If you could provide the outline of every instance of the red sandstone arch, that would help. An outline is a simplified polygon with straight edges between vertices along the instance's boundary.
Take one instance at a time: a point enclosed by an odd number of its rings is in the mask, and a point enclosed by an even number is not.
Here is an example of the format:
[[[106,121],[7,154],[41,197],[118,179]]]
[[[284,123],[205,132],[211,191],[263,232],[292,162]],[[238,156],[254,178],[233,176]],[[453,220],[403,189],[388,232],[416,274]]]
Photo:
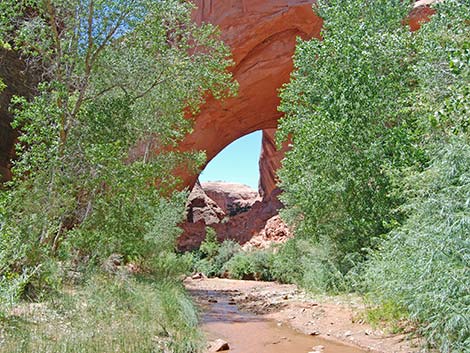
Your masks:
[[[312,10],[313,0],[193,0],[197,7],[192,16],[196,22],[210,22],[220,27],[222,39],[231,47],[235,64],[232,70],[234,77],[240,84],[238,96],[224,101],[209,99],[195,119],[194,132],[186,137],[179,146],[180,151],[205,150],[209,161],[226,146],[240,137],[256,130],[274,129],[281,114],[276,110],[279,104],[278,89],[289,80],[296,39],[299,36],[305,39],[320,36],[322,21]],[[13,94],[26,94],[32,91],[31,84],[24,84],[25,79],[17,67],[20,63],[18,58],[10,58],[0,49],[0,61],[6,60],[4,65],[0,65],[0,74],[8,83],[8,88],[0,96],[0,178],[9,176],[9,161],[13,154],[13,145],[15,133],[10,127],[11,115],[7,110],[9,100]],[[261,189],[268,194],[274,186],[273,175],[279,164],[280,155],[273,156],[275,151],[272,145],[273,130],[263,133],[263,154],[260,162],[261,170]],[[412,30],[418,29],[422,21],[426,21],[433,12],[428,6],[433,0],[419,0],[407,20]],[[192,186],[198,176],[188,172],[180,171],[184,186]]]
[[[231,47],[235,65],[232,70],[234,78],[239,82],[239,91],[237,97],[219,101],[210,98],[194,121],[194,132],[186,137],[179,147],[181,151],[205,150],[208,162],[227,145],[250,132],[276,128],[278,119],[282,115],[276,110],[279,103],[278,90],[289,78],[292,68],[292,57],[297,37],[307,38],[318,37],[322,26],[322,20],[312,12],[312,0],[273,0],[269,1],[245,0],[195,0],[197,9],[194,13],[195,22],[209,22],[220,27],[222,39]],[[187,173],[182,176],[184,185],[192,185],[198,176]]]
[[[277,110],[279,104],[278,91],[281,86],[288,81],[293,67],[292,57],[294,53],[297,36],[307,40],[314,37],[319,38],[323,21],[312,10],[313,0],[194,0],[197,8],[192,16],[197,23],[205,22],[220,26],[222,40],[231,47],[235,65],[232,70],[234,78],[239,82],[239,94],[235,97],[220,101],[209,99],[195,119],[193,133],[187,136],[179,146],[180,151],[205,150],[208,162],[227,145],[248,133],[258,130],[276,129],[280,114]],[[274,172],[279,166],[280,155],[276,154],[272,145],[273,137],[273,130],[263,133],[263,154],[260,162],[261,172],[260,188],[268,194],[274,189]],[[434,0],[422,0],[417,3],[408,20],[411,29],[416,30],[433,12],[427,5]],[[197,175],[182,171],[181,176],[185,187],[195,184]]]

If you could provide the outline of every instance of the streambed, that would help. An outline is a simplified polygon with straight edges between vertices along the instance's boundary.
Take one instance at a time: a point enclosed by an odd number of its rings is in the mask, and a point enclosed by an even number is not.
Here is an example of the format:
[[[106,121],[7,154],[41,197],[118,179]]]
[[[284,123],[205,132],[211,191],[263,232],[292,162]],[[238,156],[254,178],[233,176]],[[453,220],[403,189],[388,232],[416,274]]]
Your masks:
[[[304,353],[311,352],[334,353],[363,353],[367,351],[339,343],[300,333],[281,323],[261,316],[239,310],[236,304],[226,291],[210,290],[189,290],[202,308],[202,327],[206,334],[209,341],[221,338],[230,344],[230,352],[239,353]]]

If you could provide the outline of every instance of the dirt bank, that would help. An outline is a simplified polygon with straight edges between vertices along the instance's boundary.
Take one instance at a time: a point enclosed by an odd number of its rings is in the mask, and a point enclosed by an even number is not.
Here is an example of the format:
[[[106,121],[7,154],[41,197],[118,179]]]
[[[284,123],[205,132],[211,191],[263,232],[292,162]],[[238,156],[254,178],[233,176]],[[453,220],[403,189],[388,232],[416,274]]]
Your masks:
[[[283,285],[271,282],[242,281],[223,279],[188,279],[184,281],[186,286],[200,304],[214,302],[218,299],[213,297],[213,293],[222,293],[230,298],[229,300],[238,306],[241,310],[256,314],[261,318],[272,320],[280,326],[287,325],[302,333],[335,342],[339,342],[354,346],[370,352],[383,353],[404,353],[419,352],[418,346],[420,342],[416,340],[408,341],[404,335],[392,335],[376,329],[360,320],[360,313],[364,307],[359,297],[351,296],[332,297],[320,296],[311,296],[300,290],[294,285]]]

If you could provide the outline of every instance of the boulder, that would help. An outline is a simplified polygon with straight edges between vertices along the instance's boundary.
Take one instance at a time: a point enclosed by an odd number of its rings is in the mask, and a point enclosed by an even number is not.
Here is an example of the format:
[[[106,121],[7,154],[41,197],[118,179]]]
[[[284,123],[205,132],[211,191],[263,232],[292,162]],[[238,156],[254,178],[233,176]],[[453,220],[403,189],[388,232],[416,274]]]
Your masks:
[[[225,341],[221,339],[218,339],[210,343],[207,353],[211,353],[223,351],[227,351],[230,349],[229,344]]]
[[[257,191],[246,185],[238,183],[216,182],[202,182],[201,185],[206,195],[211,199],[228,215],[233,216],[248,210],[254,203],[260,199]]]
[[[218,223],[225,217],[226,213],[220,208],[218,204],[205,193],[199,182],[197,182],[190,194],[187,205],[187,221],[191,223],[197,223],[203,221],[205,225],[210,225],[216,223]]]
[[[255,248],[258,249],[265,249],[270,247],[274,244],[278,244],[283,243],[293,236],[293,234],[285,223],[278,214],[268,219],[263,229],[256,235],[251,238],[248,242],[244,244],[243,248],[247,250]]]

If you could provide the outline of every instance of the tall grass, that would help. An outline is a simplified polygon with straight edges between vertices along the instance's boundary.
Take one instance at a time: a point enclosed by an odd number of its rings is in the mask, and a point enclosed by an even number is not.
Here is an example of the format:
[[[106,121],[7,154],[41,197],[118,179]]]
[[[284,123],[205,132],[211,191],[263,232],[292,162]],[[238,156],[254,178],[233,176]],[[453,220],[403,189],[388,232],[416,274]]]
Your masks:
[[[157,282],[150,278],[138,278],[123,276],[114,279],[104,275],[94,275],[85,285],[67,289],[42,304],[25,304],[16,308],[11,317],[2,323],[3,341],[0,345],[0,352],[43,353],[144,353],[148,352],[175,353],[192,353],[201,351],[203,339],[197,327],[198,319],[192,303],[186,295],[181,284],[168,280]]]

